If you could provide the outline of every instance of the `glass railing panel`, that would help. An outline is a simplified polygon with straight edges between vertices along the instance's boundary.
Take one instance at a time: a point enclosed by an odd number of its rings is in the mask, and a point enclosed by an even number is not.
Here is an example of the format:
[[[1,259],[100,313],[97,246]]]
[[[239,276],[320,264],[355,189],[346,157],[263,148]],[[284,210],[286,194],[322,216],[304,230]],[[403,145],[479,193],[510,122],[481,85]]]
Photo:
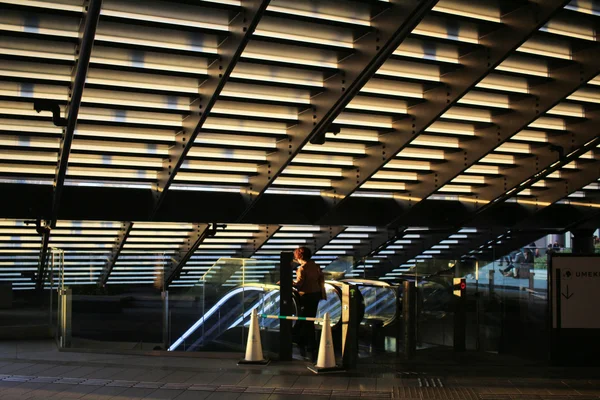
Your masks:
[[[64,266],[58,279],[69,296],[60,300],[69,302],[71,311],[69,328],[70,342],[64,343],[67,347],[116,351],[139,351],[164,350],[166,343],[165,326],[165,295],[163,291],[164,268],[170,263],[170,257],[162,253],[146,253],[142,255],[123,253],[113,268],[106,281],[102,280],[109,262],[107,253],[67,251],[64,257]]]
[[[234,288],[210,307],[206,308],[205,313],[201,316],[180,336],[170,346],[170,351],[242,351],[246,345],[242,339],[246,337],[242,333],[253,309],[260,309],[263,303],[278,296],[278,288],[255,284],[246,284]],[[261,309],[267,311],[268,307]]]
[[[194,351],[205,350],[212,341],[208,339],[227,329],[225,325],[243,314],[244,304],[244,291],[243,287],[245,275],[244,259],[222,258],[205,269],[199,279],[189,288],[174,289],[170,291],[170,330],[169,335],[170,339],[169,350],[174,351]],[[236,347],[240,345],[242,341],[241,335],[234,343]],[[240,287],[230,297],[226,297],[231,290]]]
[[[358,285],[364,300],[365,310],[364,319],[375,319],[383,321],[385,323],[389,323],[395,318],[397,305],[395,289],[386,287]]]
[[[329,313],[330,320],[332,326],[338,324],[341,318],[342,307],[341,300],[338,289],[330,283],[326,282],[325,286],[327,297],[327,299],[320,301],[318,307],[316,317],[319,318],[323,318],[325,313]]]
[[[0,282],[0,338],[9,339],[19,339],[25,337],[44,339],[53,337],[56,331],[57,285],[54,279],[54,271],[60,267],[60,257],[54,257],[52,249],[48,249],[44,273],[41,279],[41,288],[37,291],[39,260],[39,248],[34,252],[23,249],[6,249],[0,249],[0,263],[3,270]]]
[[[454,337],[454,321],[453,317],[454,305],[454,300],[452,292],[453,278],[464,274],[464,267],[457,260],[437,259],[417,259],[413,266],[407,272],[408,279],[412,278],[415,282],[417,291],[416,296],[417,318],[417,343],[418,349],[425,349],[433,346],[452,347]]]
[[[389,324],[399,315],[398,310],[397,295],[397,288],[389,283],[375,280],[350,278],[342,281],[357,287],[362,296],[364,307],[363,323],[370,321],[380,321],[385,324]]]
[[[170,351],[239,351],[244,349],[252,310],[256,309],[259,314],[279,315],[279,307],[278,264],[271,261],[235,258],[222,258],[207,268],[198,281],[191,287],[170,291]],[[260,318],[259,325],[262,330],[273,332],[279,330],[279,320]]]
[[[250,314],[255,307],[258,314],[273,315],[280,315],[280,309],[279,305],[280,301],[278,281],[279,281],[279,262],[271,260],[244,259],[245,281],[247,285],[262,285],[266,288],[260,293],[256,303],[249,302],[243,320],[244,332],[248,332],[250,321]],[[280,324],[279,319],[265,318],[259,318],[259,325],[264,350],[274,352],[278,347],[278,335]]]
[[[331,280],[340,280],[348,277],[348,274],[351,274],[356,264],[356,258],[349,256],[343,256],[337,258],[322,268],[326,279]]]

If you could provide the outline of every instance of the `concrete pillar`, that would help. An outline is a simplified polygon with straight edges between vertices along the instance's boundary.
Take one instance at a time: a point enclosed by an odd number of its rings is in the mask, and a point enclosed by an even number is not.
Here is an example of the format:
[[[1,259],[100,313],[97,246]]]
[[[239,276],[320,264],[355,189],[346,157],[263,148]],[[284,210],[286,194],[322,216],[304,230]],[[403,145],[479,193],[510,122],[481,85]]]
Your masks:
[[[595,250],[594,249],[594,244],[593,239],[594,229],[581,229],[570,231],[573,235],[573,253],[578,254],[593,254]]]

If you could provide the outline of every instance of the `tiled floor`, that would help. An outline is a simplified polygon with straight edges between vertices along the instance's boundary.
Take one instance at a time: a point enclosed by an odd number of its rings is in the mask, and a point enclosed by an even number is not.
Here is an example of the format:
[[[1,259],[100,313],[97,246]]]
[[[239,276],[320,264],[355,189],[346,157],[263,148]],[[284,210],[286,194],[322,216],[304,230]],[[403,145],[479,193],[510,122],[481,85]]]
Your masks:
[[[52,342],[0,342],[0,399],[74,399],[97,400],[162,399],[290,399],[312,397],[316,399],[377,398],[466,400],[529,399],[549,400],[578,399],[600,399],[600,373],[595,369],[575,370],[564,370],[522,366],[503,367],[468,365],[437,365],[413,364],[408,371],[406,363],[391,364],[382,357],[347,373],[327,375],[314,375],[305,368],[306,364],[301,362],[273,363],[265,367],[253,366],[238,367],[234,358],[224,356],[219,358],[136,356],[85,353],[58,352]]]

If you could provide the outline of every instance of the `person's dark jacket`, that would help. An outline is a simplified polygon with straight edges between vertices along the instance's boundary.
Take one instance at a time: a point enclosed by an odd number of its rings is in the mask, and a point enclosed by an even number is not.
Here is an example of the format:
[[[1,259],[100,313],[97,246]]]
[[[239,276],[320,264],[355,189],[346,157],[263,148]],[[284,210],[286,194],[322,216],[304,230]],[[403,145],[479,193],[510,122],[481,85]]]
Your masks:
[[[299,267],[296,271],[297,278],[293,285],[297,288],[301,295],[308,293],[324,293],[324,277],[320,267],[313,261],[309,260],[307,263]]]

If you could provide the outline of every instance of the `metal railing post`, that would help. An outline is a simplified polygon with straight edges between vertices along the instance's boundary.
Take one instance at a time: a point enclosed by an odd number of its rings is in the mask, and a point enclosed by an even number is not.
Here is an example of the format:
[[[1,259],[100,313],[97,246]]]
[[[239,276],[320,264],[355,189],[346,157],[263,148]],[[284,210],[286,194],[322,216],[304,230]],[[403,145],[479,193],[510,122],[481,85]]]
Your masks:
[[[60,334],[59,339],[60,346],[63,348],[69,348],[71,345],[71,331],[72,301],[72,290],[68,288],[63,288],[59,291],[60,295],[60,313],[59,330]]]

